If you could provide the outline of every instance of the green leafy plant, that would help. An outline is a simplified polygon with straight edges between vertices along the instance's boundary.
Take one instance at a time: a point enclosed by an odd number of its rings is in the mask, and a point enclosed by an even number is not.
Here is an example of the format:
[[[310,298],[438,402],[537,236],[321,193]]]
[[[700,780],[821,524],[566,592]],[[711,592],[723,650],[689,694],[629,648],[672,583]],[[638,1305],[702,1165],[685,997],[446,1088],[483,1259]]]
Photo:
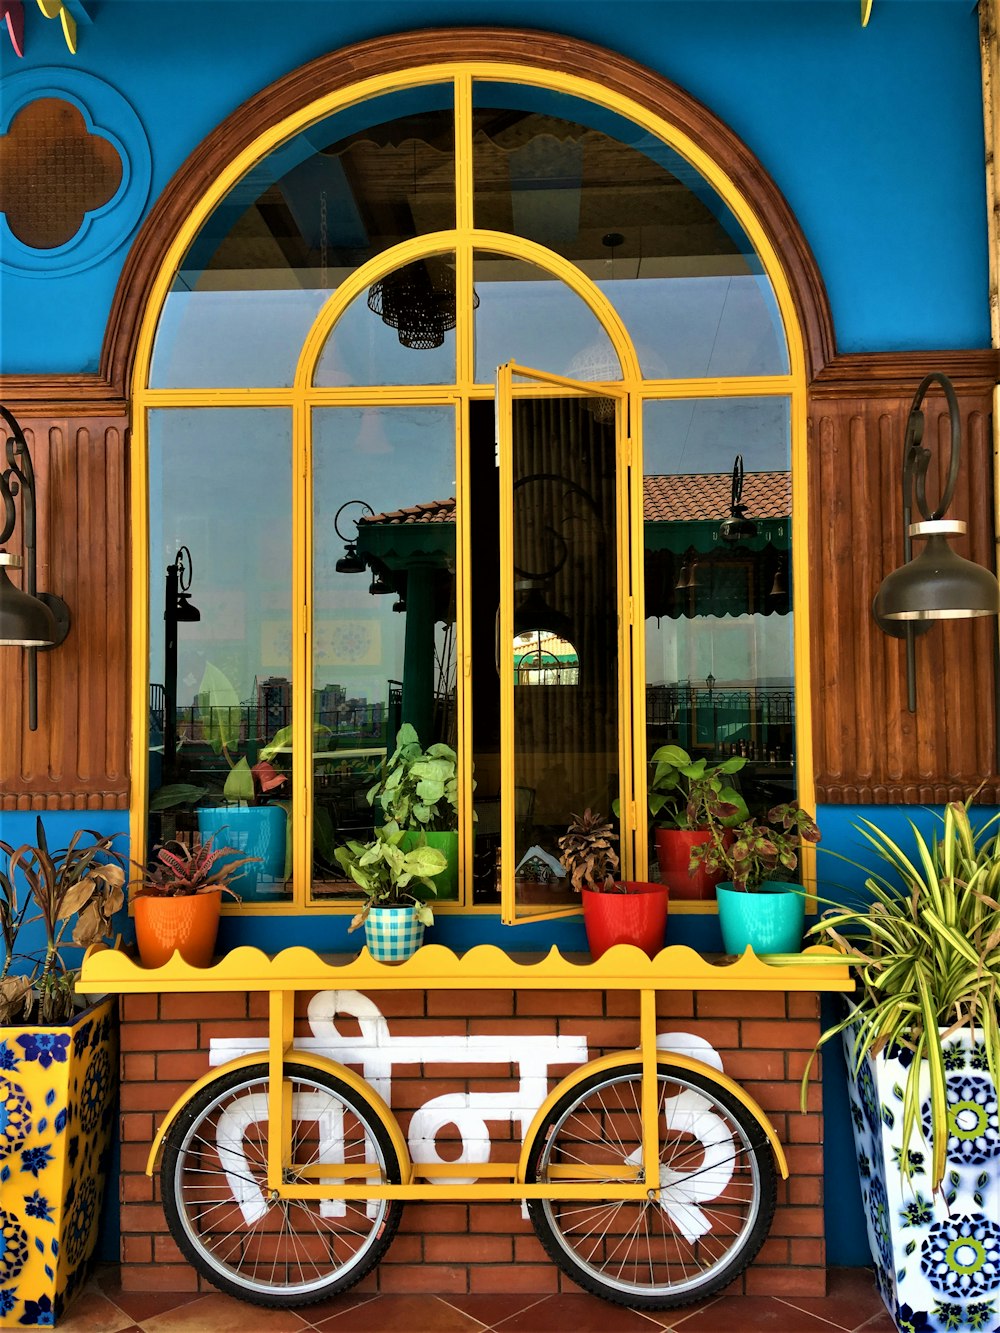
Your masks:
[[[736,825],[731,838],[724,836],[730,826],[720,814],[728,807],[709,804],[706,808],[708,825],[711,836],[707,843],[692,848],[690,864],[692,871],[700,864],[713,874],[730,880],[738,891],[756,892],[769,880],[788,881],[797,874],[802,841],[814,843],[820,841],[820,832],[813,818],[794,803],[780,804],[769,810],[763,820],[752,817]]]
[[[15,848],[0,840],[0,932],[4,949],[0,979],[0,1024],[11,1023],[19,1013],[27,1019],[35,1012],[38,1024],[49,1025],[67,1022],[77,1009],[75,982],[78,971],[67,966],[63,953],[71,920],[76,917],[70,943],[81,948],[111,936],[113,914],[124,905],[125,858],[113,849],[117,835],[104,836],[88,829],[75,832],[67,848],[50,852],[41,818],[36,819],[37,845],[23,844]],[[17,953],[20,930],[39,921],[44,925],[45,946],[41,956]]]
[[[172,839],[154,850],[153,865],[144,870],[133,896],[162,897],[184,897],[219,890],[238,900],[238,896],[229,886],[229,881],[246,865],[261,861],[259,856],[244,857],[233,847],[213,847],[214,836],[190,846]]]
[[[983,1044],[994,1087],[1000,1087],[1000,842],[996,816],[977,833],[972,829],[967,802],[947,805],[940,837],[936,833],[929,844],[911,821],[914,852],[910,855],[873,822],[863,819],[855,826],[875,851],[888,873],[867,872],[864,897],[849,903],[833,903],[807,935],[834,948],[852,964],[858,990],[855,1006],[846,1017],[823,1032],[813,1054],[848,1027],[855,1025],[855,1075],[866,1055],[900,1050],[912,1053],[903,1094],[902,1170],[910,1176],[909,1149],[915,1129],[920,1133],[919,1077],[924,1066],[929,1076],[932,1189],[939,1189],[945,1176],[948,1127],[944,1042],[964,1028]],[[812,1057],[802,1080],[803,1106]]]
[[[439,849],[421,845],[404,852],[400,845],[406,833],[394,820],[375,830],[373,838],[366,843],[351,841],[336,849],[335,855],[342,868],[368,897],[362,909],[350,922],[349,932],[363,925],[373,907],[396,907],[411,904],[415,905],[417,919],[426,926],[433,924],[433,911],[427,904],[417,897],[410,886],[417,884],[436,894],[433,878],[447,867],[447,859]]]
[[[379,779],[367,793],[369,804],[377,807],[388,822],[395,822],[402,830],[448,831],[458,829],[457,753],[447,744],[437,743],[423,750],[413,725],[404,722],[397,735],[395,749],[382,766]]]
[[[572,888],[578,892],[584,887],[600,892],[618,891],[625,893],[624,886],[614,881],[613,872],[619,867],[619,858],[611,843],[619,838],[611,823],[588,807],[582,815],[573,814],[566,833],[557,840],[561,852],[560,862],[569,874]]]
[[[693,830],[705,828],[709,822],[709,811],[717,822],[731,826],[747,818],[748,810],[742,795],[725,780],[742,769],[748,760],[742,756],[732,756],[716,764],[709,764],[704,757],[694,761],[686,750],[674,744],[668,744],[656,749],[650,760],[651,772],[648,789],[648,804],[650,816],[657,827]],[[614,812],[619,814],[616,801]]]

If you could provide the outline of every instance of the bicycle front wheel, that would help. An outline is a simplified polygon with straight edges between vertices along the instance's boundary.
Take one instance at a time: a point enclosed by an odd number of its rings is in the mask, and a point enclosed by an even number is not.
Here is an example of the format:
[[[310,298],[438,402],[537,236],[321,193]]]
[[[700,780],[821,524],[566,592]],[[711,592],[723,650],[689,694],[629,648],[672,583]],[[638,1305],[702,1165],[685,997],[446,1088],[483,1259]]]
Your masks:
[[[200,1274],[224,1292],[258,1305],[288,1307],[304,1305],[348,1289],[372,1269],[386,1251],[398,1227],[402,1205],[385,1200],[349,1201],[337,1198],[335,1183],[327,1200],[272,1200],[267,1187],[268,1067],[263,1063],[225,1074],[205,1087],[180,1115],[165,1139],[161,1176],[163,1206],[173,1238]],[[293,1063],[284,1069],[292,1092],[292,1154],[284,1175],[287,1184],[301,1179],[303,1168],[320,1163],[375,1163],[380,1171],[365,1183],[400,1183],[399,1160],[381,1118],[359,1094],[335,1076]]]
[[[641,1309],[667,1309],[698,1301],[725,1287],[748,1266],[766,1238],[775,1206],[776,1180],[773,1154],[759,1123],[736,1099],[706,1076],[660,1063],[658,1077],[659,1180],[647,1183],[654,1197],[637,1201],[601,1200],[600,1186],[635,1179],[621,1170],[642,1163],[641,1064],[597,1072],[566,1092],[540,1127],[528,1156],[527,1183],[569,1183],[575,1166],[585,1167],[577,1180],[594,1185],[596,1200],[531,1199],[527,1205],[536,1233],[552,1259],[581,1287],[610,1301]]]

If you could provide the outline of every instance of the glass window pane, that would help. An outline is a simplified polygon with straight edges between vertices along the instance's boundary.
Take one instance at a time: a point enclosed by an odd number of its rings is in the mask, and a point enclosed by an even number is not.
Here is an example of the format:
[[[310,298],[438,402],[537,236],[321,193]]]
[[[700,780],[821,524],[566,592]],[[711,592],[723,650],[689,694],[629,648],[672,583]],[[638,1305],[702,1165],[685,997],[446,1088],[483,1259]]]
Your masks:
[[[366,797],[403,721],[412,724],[424,749],[439,742],[455,746],[457,723],[455,711],[455,419],[451,407],[327,408],[314,412],[314,456],[313,715],[315,730],[314,779],[314,891],[356,897],[336,859],[336,848],[349,838],[365,842],[381,819]],[[457,897],[457,845],[449,845],[450,873],[439,884],[438,898]]]
[[[574,398],[515,400],[513,407],[513,488],[514,638],[501,649],[514,655],[514,675],[515,899],[519,916],[579,905],[579,897],[558,870],[559,840],[573,817],[588,807],[611,818],[611,804],[618,793],[618,632],[615,405],[612,399]]]
[[[290,766],[281,739],[291,723],[291,538],[291,421],[285,410],[191,409],[149,413],[150,523],[150,848],[170,837],[188,842],[197,835],[262,859],[239,874],[233,886],[244,901],[281,901],[290,897]]]
[[[477,252],[475,267],[475,288],[479,303],[475,316],[476,347],[475,375],[478,382],[493,380],[497,366],[511,360],[536,369],[587,381],[618,381],[621,377],[621,365],[607,334],[585,302],[559,279],[539,268],[521,261]]]
[[[481,81],[474,85],[474,201],[476,226],[523,234],[570,259],[601,286],[629,328],[646,378],[691,377],[787,373],[788,359],[782,325],[771,285],[745,231],[711,185],[678,153],[634,123],[568,94]]]
[[[647,757],[666,744],[680,745],[692,758],[705,757],[709,763],[740,756],[747,762],[732,780],[754,813],[795,796],[795,698],[791,569],[790,405],[786,398],[742,399],[648,403],[644,410],[644,534]],[[673,899],[714,898],[713,886],[687,874],[688,849],[658,833],[650,850],[650,874],[668,880]],[[667,829],[677,827],[677,813],[669,800],[653,822]]]
[[[433,256],[391,271],[346,308],[323,348],[313,377],[316,386],[453,383],[455,376],[455,340],[456,306],[453,256]]]
[[[208,219],[183,260],[165,305],[156,337],[150,383],[152,387],[290,385],[301,344],[322,302],[354,268],[405,239],[455,226],[453,96],[451,83],[383,95],[339,112],[303,130],[273,150],[237,183]]]

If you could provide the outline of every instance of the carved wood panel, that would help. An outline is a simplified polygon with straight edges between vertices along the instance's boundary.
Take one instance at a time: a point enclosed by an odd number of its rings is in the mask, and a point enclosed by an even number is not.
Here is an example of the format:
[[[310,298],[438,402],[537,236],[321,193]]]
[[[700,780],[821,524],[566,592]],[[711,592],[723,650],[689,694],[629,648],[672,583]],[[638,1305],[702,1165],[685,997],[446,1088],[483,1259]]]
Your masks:
[[[936,803],[967,795],[987,778],[982,800],[998,800],[996,677],[997,620],[993,617],[938,623],[916,641],[917,712],[907,710],[904,642],[881,633],[871,615],[871,603],[884,576],[903,563],[902,472],[904,435],[910,403],[921,378],[943,360],[932,355],[925,359],[910,357],[911,375],[894,359],[892,378],[818,384],[812,397],[809,428],[810,602],[816,800],[821,803]],[[994,570],[991,377],[962,377],[956,383],[962,415],[963,453],[958,487],[948,516],[968,522],[968,535],[953,542],[958,553]],[[927,443],[934,453],[927,493],[936,499],[948,457],[948,418],[942,394],[933,391],[924,401]],[[851,359],[860,367],[877,372],[879,357]],[[980,360],[987,370],[989,353]]]
[[[60,594],[70,607],[73,627],[62,646],[38,654],[38,729],[27,730],[26,653],[19,649],[0,649],[0,809],[123,808],[128,802],[128,575],[127,556],[126,421],[124,417],[31,418],[19,415],[36,473],[38,589]],[[21,538],[20,516],[11,550]]]

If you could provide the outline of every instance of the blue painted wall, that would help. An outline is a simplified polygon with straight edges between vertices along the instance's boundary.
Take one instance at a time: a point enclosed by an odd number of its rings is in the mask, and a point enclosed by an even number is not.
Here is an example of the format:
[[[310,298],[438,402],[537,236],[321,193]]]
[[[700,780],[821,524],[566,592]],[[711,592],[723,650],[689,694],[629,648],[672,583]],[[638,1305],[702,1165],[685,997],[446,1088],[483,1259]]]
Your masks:
[[[880,0],[869,28],[859,28],[856,1],[757,3],[747,0],[569,5],[547,0],[432,0],[354,5],[287,0],[282,4],[202,0],[197,4],[103,3],[82,33],[77,57],[68,57],[58,25],[28,10],[27,57],[19,63],[5,38],[0,44],[0,77],[43,66],[86,70],[113,85],[134,107],[153,147],[153,179],[148,208],[196,145],[238,104],[288,71],[344,44],[406,29],[464,25],[519,26],[565,33],[620,51],[665,75],[699,98],[743,138],[783,191],[806,233],[828,288],[840,351],[988,347],[986,216],[977,21],[971,0]],[[107,313],[131,236],[105,261],[73,277],[43,279],[2,275],[0,368],[11,373],[96,371]]]

